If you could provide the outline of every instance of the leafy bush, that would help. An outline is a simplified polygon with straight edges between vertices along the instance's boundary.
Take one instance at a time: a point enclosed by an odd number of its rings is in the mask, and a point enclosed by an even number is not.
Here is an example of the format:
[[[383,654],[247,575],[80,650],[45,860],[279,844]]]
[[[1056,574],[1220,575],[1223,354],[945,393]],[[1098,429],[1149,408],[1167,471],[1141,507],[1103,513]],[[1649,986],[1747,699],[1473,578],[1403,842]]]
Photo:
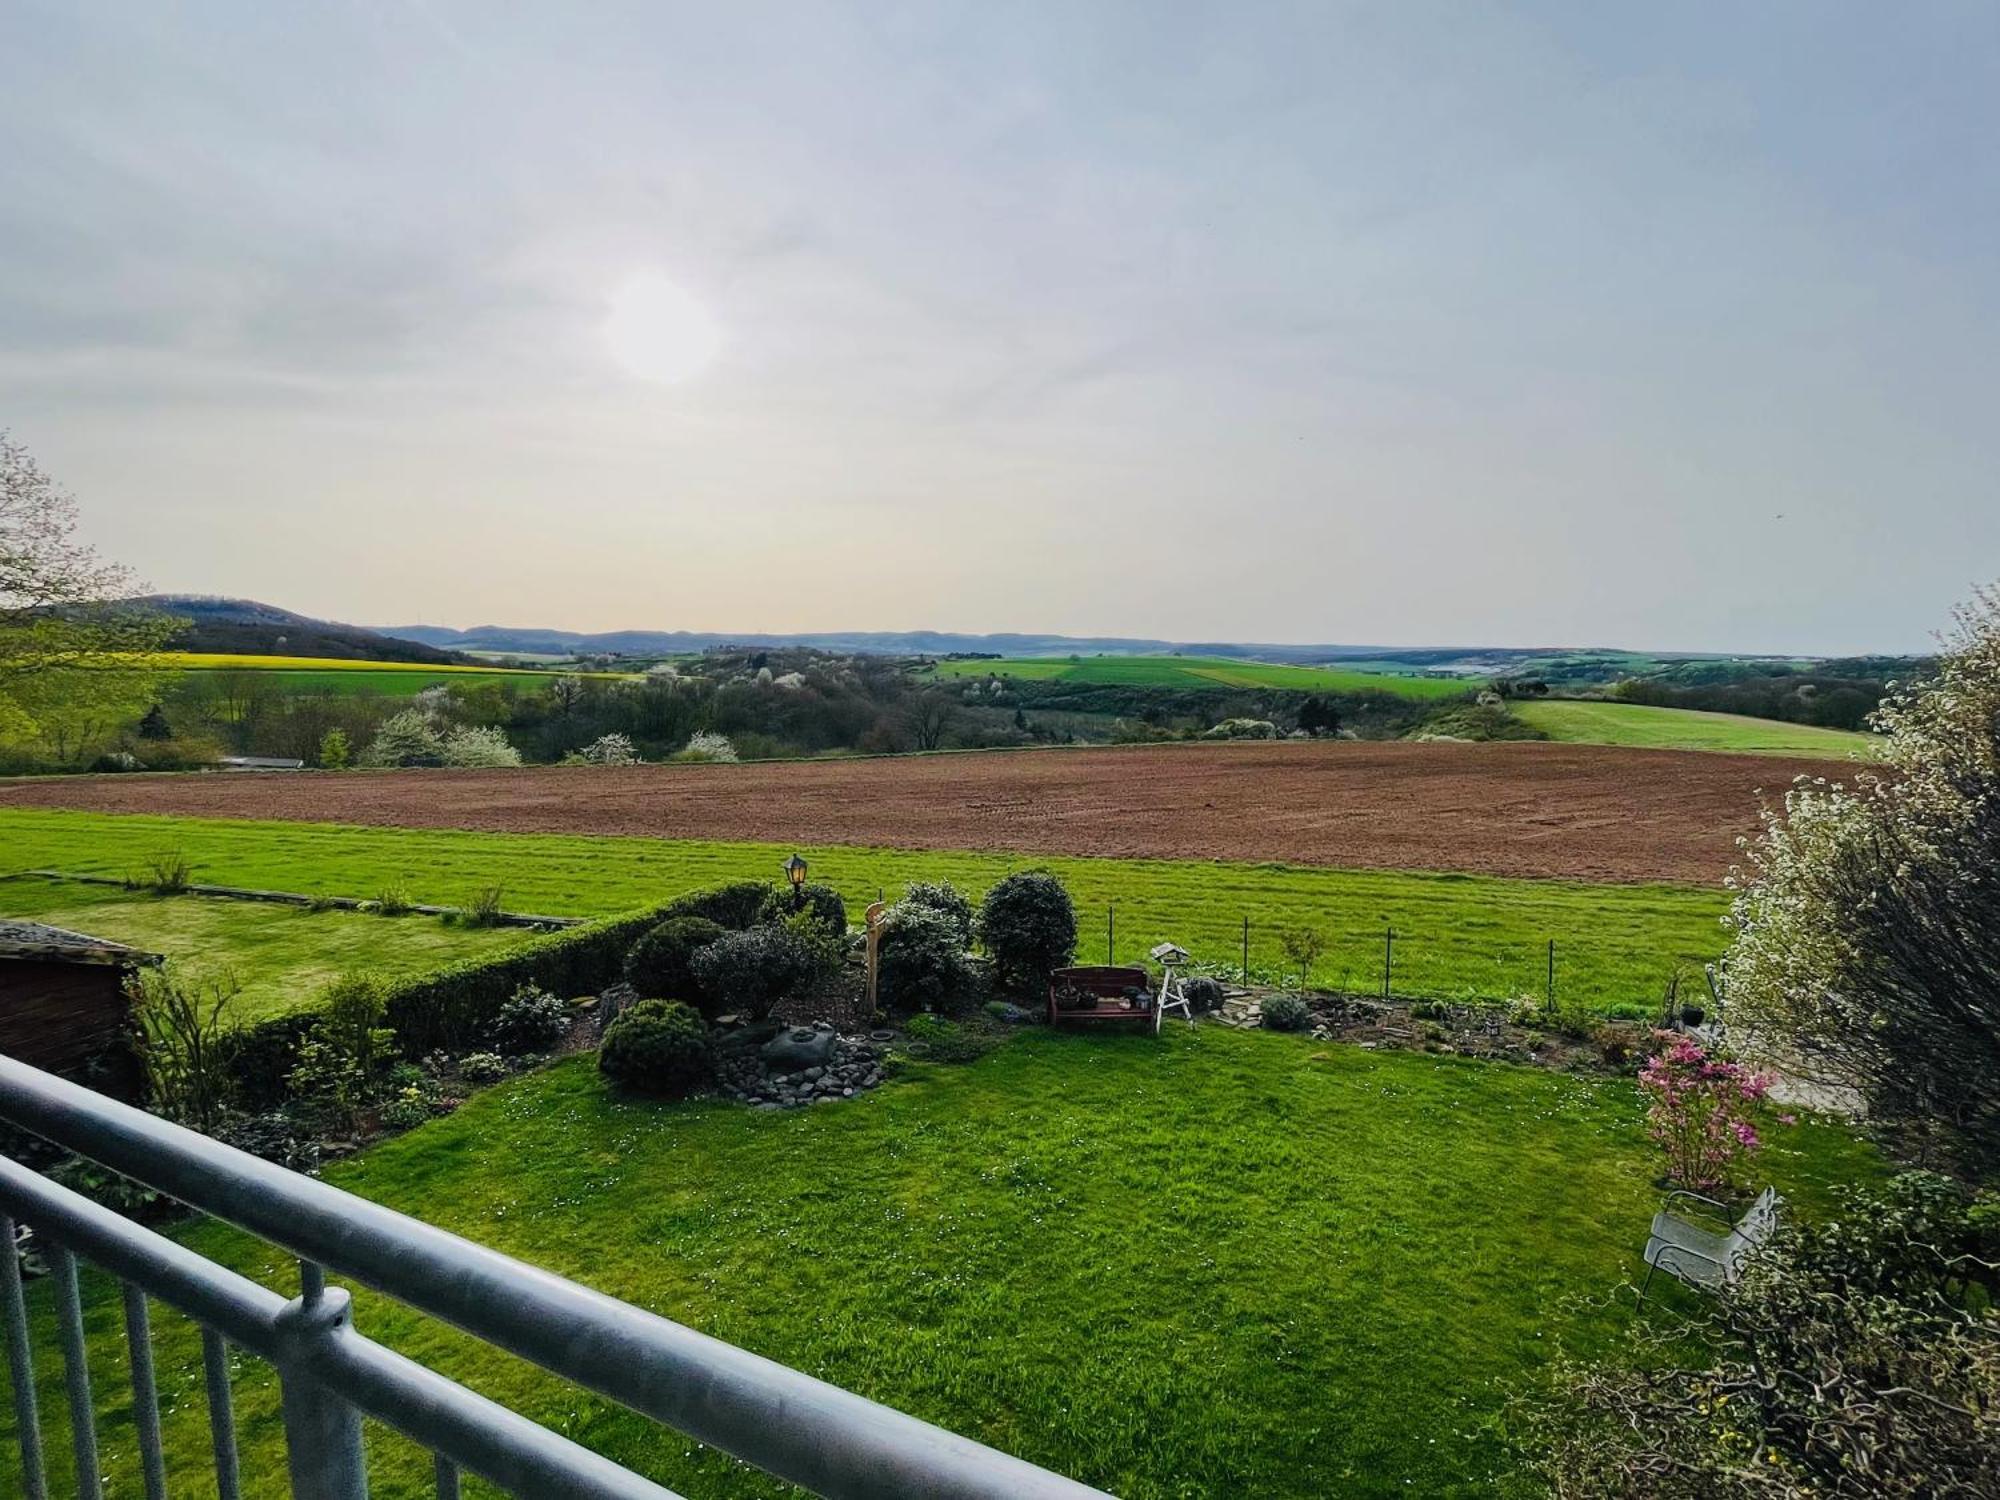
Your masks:
[[[460,1078],[466,1082],[477,1085],[496,1083],[508,1076],[510,1069],[505,1059],[500,1054],[489,1052],[475,1052],[458,1059],[457,1071]]]
[[[1663,1032],[1657,1035],[1658,1049],[1639,1073],[1639,1086],[1648,1104],[1647,1134],[1666,1151],[1668,1178],[1681,1186],[1707,1192],[1727,1185],[1736,1160],[1761,1145],[1750,1114],[1768,1090],[1769,1079],[1737,1063],[1713,1056],[1689,1036]]]
[[[1075,910],[1068,892],[1054,876],[1038,870],[1007,875],[988,892],[977,919],[978,937],[993,960],[1002,982],[1027,987],[1042,983],[1053,969],[1070,964],[1078,941]]]
[[[790,888],[771,888],[760,906],[756,919],[759,923],[782,923],[801,911],[832,935],[845,939],[848,928],[846,909],[838,892],[826,885],[815,883],[801,887],[799,896],[795,898]]]
[[[1266,1028],[1288,1032],[1297,1032],[1306,1029],[1311,1017],[1311,1011],[1304,1001],[1295,995],[1276,994],[1268,997],[1262,1003],[1262,1023]]]
[[[483,928],[497,926],[503,914],[503,888],[498,885],[483,887],[476,891],[468,903],[460,910],[459,917],[468,926]]]
[[[223,1143],[296,1171],[311,1173],[319,1168],[321,1155],[318,1139],[287,1111],[275,1110],[252,1115],[234,1117],[213,1133]]]
[[[1519,1402],[1529,1456],[1550,1493],[1677,1500],[1875,1499],[2000,1494],[2000,1291],[1993,1226],[1948,1180],[1929,1174],[1906,1174],[1878,1193],[1853,1193],[1839,1214],[1819,1225],[1789,1218],[1749,1260],[1740,1279],[1686,1319],[1638,1323],[1614,1358],[1598,1363],[1560,1360],[1549,1393]]]
[[[718,1013],[743,1013],[756,1020],[764,1019],[779,1000],[803,989],[817,977],[817,963],[811,949],[798,935],[782,926],[761,926],[726,934],[696,951],[690,961],[706,1007]]]
[[[377,894],[372,907],[376,914],[389,917],[405,915],[411,911],[415,903],[407,889],[402,887],[386,887]]]
[[[570,1007],[564,999],[530,983],[522,986],[499,1008],[488,1030],[487,1039],[492,1049],[504,1057],[515,1058],[549,1052],[568,1036],[571,1023]]]
[[[638,763],[639,758],[633,741],[624,733],[613,732],[604,735],[580,749],[564,756],[562,765],[585,765],[611,767],[626,766]]]
[[[976,916],[975,909],[969,899],[949,882],[915,882],[907,886],[904,899],[900,906],[927,908],[938,913],[950,921],[957,931],[960,949],[969,949],[973,942]]]
[[[127,883],[165,895],[186,893],[192,882],[193,866],[185,855],[176,851],[153,856],[148,860],[145,875]]]
[[[736,763],[739,757],[735,746],[730,739],[718,733],[704,731],[693,734],[685,745],[673,758],[678,761],[698,763]]]
[[[436,1112],[434,1098],[419,1085],[406,1085],[385,1102],[380,1111],[381,1122],[386,1128],[394,1130],[407,1130],[425,1122]]]
[[[730,883],[680,896],[662,909],[662,917],[687,915],[703,917],[727,929],[740,930],[756,924],[773,887],[765,881],[747,880]]]
[[[522,763],[522,755],[508,740],[504,732],[496,727],[479,726],[456,729],[445,737],[442,743],[442,764],[455,768],[504,768],[519,767]]]
[[[678,1002],[648,999],[629,1008],[609,1026],[600,1049],[599,1066],[606,1077],[627,1088],[672,1097],[686,1096],[710,1080],[714,1073],[713,1049],[702,1018],[692,1007]]]
[[[336,727],[326,731],[321,739],[315,759],[320,768],[336,770],[346,769],[350,765],[352,756],[349,739],[344,730]]]
[[[684,915],[669,918],[643,933],[625,959],[624,977],[642,997],[694,999],[701,991],[691,965],[696,952],[723,936],[727,928],[703,916]]]
[[[151,1104],[160,1114],[198,1130],[211,1130],[218,1124],[234,1093],[222,1018],[241,986],[225,975],[195,982],[171,966],[155,969],[137,969],[125,985],[133,1006],[135,1038]]]
[[[973,973],[964,948],[962,931],[947,914],[933,907],[905,902],[892,907],[883,919],[878,951],[878,994],[882,1004],[899,1009],[932,1009],[949,1012],[961,1008],[972,986]]]
[[[428,715],[416,708],[398,713],[384,721],[363,757],[363,764],[372,767],[434,767],[444,764],[444,744]]]

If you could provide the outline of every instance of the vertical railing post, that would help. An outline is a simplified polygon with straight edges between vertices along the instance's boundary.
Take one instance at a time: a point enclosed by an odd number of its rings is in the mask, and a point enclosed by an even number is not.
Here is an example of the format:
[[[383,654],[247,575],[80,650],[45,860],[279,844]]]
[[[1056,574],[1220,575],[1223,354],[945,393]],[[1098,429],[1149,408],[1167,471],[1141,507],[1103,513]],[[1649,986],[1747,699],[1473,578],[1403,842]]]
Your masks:
[[[227,1345],[221,1334],[205,1326],[202,1330],[203,1358],[217,1486],[218,1500],[240,1500],[240,1484]]]
[[[280,1361],[281,1401],[293,1500],[367,1500],[368,1492],[360,1415],[352,1406],[324,1389],[311,1375],[310,1364],[314,1344],[340,1336],[351,1319],[351,1298],[342,1288],[325,1288],[322,1269],[310,1262],[301,1262],[301,1294],[279,1317],[279,1334],[287,1350]]]
[[[78,1500],[102,1500],[102,1483],[97,1452],[94,1408],[87,1361],[87,1347],[75,1256],[60,1244],[49,1246],[49,1261],[56,1292],[59,1334],[71,1415],[71,1431]]]
[[[146,1293],[142,1288],[129,1282],[122,1287],[129,1353],[134,1415],[146,1500],[167,1500],[166,1475]]]
[[[21,1460],[24,1500],[48,1500],[41,1441],[32,1354],[17,1249],[16,1227],[12,1217],[0,1213],[0,1316],[4,1316],[9,1370],[11,1378],[17,1441]]]

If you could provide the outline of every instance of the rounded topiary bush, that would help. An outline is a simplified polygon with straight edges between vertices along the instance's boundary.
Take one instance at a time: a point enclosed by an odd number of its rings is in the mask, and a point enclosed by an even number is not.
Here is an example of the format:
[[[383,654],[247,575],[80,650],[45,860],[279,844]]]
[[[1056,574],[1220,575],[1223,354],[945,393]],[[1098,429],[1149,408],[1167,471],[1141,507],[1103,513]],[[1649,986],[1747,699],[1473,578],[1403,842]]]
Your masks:
[[[552,1051],[569,1035],[572,1019],[570,1007],[564,999],[531,983],[522,985],[499,1008],[486,1029],[486,1039],[492,1051],[504,1057],[515,1058]]]
[[[790,888],[772,889],[761,904],[757,919],[759,923],[783,923],[802,912],[832,937],[845,938],[848,926],[846,910],[842,898],[833,888],[820,884],[806,884],[796,898]]]
[[[727,928],[703,916],[686,915],[671,917],[643,933],[626,956],[624,968],[625,979],[642,996],[694,1000],[700,989],[691,964],[696,952],[724,936]]]
[[[757,1021],[764,1018],[779,1000],[810,987],[822,972],[812,948],[797,934],[783,926],[765,925],[726,934],[696,951],[691,961],[705,1015],[742,1013]]]
[[[714,1054],[704,1021],[692,1007],[676,1001],[642,1000],[625,1011],[607,1029],[599,1054],[599,1068],[606,1077],[625,1088],[670,1097],[683,1097],[713,1079]]]
[[[898,1009],[925,1009],[953,1013],[969,1004],[973,975],[961,931],[946,914],[926,905],[899,903],[884,916],[878,950],[878,997],[885,1006]]]
[[[1045,980],[1052,970],[1070,964],[1076,950],[1077,924],[1073,902],[1060,881],[1046,872],[1030,871],[1007,876],[989,891],[978,915],[977,937],[993,960],[1002,982],[1029,987]]]
[[[1280,994],[1269,997],[1262,1002],[1262,1023],[1267,1028],[1282,1031],[1295,1032],[1304,1030],[1309,1022],[1311,1013],[1305,1002],[1296,996]]]
[[[971,948],[975,925],[975,909],[967,897],[949,882],[917,882],[907,886],[904,902],[898,905],[927,908],[945,917],[956,929],[961,949]]]

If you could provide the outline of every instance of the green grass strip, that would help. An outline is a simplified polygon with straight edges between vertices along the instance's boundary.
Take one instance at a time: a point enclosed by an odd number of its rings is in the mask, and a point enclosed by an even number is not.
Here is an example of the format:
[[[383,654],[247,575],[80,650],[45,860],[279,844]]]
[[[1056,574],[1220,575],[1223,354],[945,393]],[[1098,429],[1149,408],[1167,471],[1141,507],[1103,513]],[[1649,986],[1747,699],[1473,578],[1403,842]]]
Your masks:
[[[893,897],[910,881],[947,879],[977,895],[1010,870],[1045,867],[1063,878],[1078,903],[1084,960],[1105,957],[1107,916],[1115,918],[1116,957],[1131,961],[1162,940],[1175,941],[1207,963],[1232,970],[1240,964],[1243,922],[1249,920],[1252,975],[1276,976],[1284,965],[1279,936],[1288,928],[1313,927],[1329,940],[1313,982],[1370,994],[1381,989],[1385,930],[1394,928],[1394,991],[1410,997],[1500,999],[1544,995],[1549,940],[1557,942],[1557,1001],[1590,1009],[1650,1013],[1673,969],[1714,959],[1724,947],[1722,891],[1667,885],[1615,885],[1205,861],[1108,859],[838,847],[798,849],[812,862],[812,876],[841,890],[854,920],[879,890]],[[733,878],[776,878],[791,845],[368,828],[334,825],[0,809],[0,872],[45,867],[72,873],[123,875],[160,853],[179,851],[192,860],[197,880],[361,897],[398,885],[419,901],[458,904],[482,886],[500,884],[509,907],[587,917],[625,911]]]

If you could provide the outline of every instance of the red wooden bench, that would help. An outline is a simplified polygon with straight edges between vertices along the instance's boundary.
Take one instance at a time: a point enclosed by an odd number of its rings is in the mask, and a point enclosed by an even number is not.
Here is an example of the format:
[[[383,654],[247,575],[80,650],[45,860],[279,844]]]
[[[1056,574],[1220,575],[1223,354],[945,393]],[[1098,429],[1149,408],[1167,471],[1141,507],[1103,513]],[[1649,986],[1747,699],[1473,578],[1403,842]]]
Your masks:
[[[1137,966],[1076,966],[1052,971],[1049,987],[1049,1020],[1052,1025],[1121,1026],[1157,1030],[1154,998],[1147,969]],[[1093,997],[1095,1004],[1079,1003],[1079,993]]]

